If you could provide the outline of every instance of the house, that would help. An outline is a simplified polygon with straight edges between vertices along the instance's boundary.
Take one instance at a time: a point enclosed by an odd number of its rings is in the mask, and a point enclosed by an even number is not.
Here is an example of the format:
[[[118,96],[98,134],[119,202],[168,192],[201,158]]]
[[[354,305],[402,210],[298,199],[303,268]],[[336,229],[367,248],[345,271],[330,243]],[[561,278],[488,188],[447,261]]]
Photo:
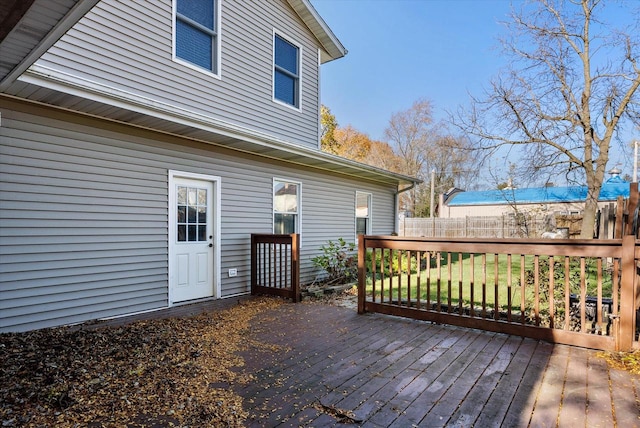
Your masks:
[[[453,189],[441,197],[441,203],[440,218],[456,218],[468,216],[497,216],[519,212],[527,212],[537,214],[582,214],[587,193],[587,186],[575,186],[563,187],[547,186],[532,188],[517,188],[509,187],[500,190],[472,191],[466,192],[459,189]],[[603,183],[600,193],[599,200],[599,208],[616,201],[618,197],[629,198],[630,184],[621,178],[619,170],[614,169],[610,171],[611,177]]]
[[[356,233],[389,234],[397,230],[397,194],[417,180],[320,152],[320,64],[343,57],[347,51],[307,0],[158,0],[151,2],[108,0],[16,0],[2,2],[0,14],[0,331],[22,331],[160,309],[203,299],[229,298],[250,292],[250,233],[301,233],[301,283],[312,281],[317,273],[310,261],[327,241],[341,237],[355,241]]]

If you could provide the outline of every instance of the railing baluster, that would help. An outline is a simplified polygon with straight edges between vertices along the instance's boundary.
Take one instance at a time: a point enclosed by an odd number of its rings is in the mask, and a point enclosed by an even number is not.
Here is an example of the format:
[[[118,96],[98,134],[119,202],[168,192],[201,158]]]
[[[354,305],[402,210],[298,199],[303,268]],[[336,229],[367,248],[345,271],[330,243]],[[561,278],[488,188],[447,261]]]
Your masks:
[[[279,272],[276,272],[276,274],[279,274],[279,278],[280,288],[287,288],[287,280],[288,274],[286,276],[287,270],[285,270],[288,265],[287,258],[283,257],[283,252],[285,249],[285,245],[279,244],[279,261],[280,267]],[[286,275],[283,279],[283,272]]]
[[[512,255],[507,253],[507,320],[510,324],[512,321],[512,263],[511,265],[512,259]]]
[[[372,279],[372,301],[376,303],[376,282],[377,278],[376,271],[377,266],[376,259],[377,255],[376,248],[372,249],[371,257],[372,263],[371,261],[372,273],[371,271]]]
[[[534,295],[535,293],[534,300],[534,313],[535,325],[538,326],[540,325],[539,304],[540,291],[539,276],[539,256],[535,254],[534,259]]]
[[[437,311],[441,313],[441,254],[440,252],[436,252],[436,257],[437,279]]]
[[[586,329],[586,275],[585,270],[586,266],[585,257],[580,257],[580,308],[581,332],[585,333]]]
[[[389,253],[389,303],[393,303],[393,279],[394,275],[393,264],[393,254],[394,250],[390,248]]]
[[[459,263],[458,262],[459,269],[458,276],[459,274],[458,287],[458,313],[463,316],[463,269],[464,259],[462,253],[458,253],[458,257]]]
[[[602,286],[603,288],[602,266],[603,266],[602,262],[602,258],[598,258],[597,261],[597,310],[596,314],[597,320],[596,322],[601,332],[607,327],[603,325],[603,316],[602,312],[603,296],[603,291]]]
[[[447,263],[448,281],[447,286],[448,284],[447,293],[447,312],[450,313],[452,312],[452,256],[451,252],[447,252]]]
[[[525,267],[526,259],[524,254],[521,254],[520,259],[520,276],[521,290],[520,313],[520,318],[521,324],[525,324],[526,318],[526,288]]]
[[[417,270],[416,297],[416,308],[421,310],[421,286],[422,280],[421,282],[422,261],[423,253],[417,250],[416,255]]]
[[[553,256],[549,256],[549,281],[548,290],[549,296],[548,294],[549,318],[549,324],[550,322],[549,328],[554,328],[554,315],[555,317],[554,311],[555,307],[554,296],[554,260]]]
[[[407,250],[407,306],[411,308],[411,256],[411,252]]]
[[[612,315],[617,316],[619,313],[619,292],[620,294],[619,285],[619,276],[621,272],[620,267],[620,259],[616,257],[613,261],[612,284]]]
[[[499,321],[500,317],[500,313],[499,292],[499,257],[497,253],[494,253],[494,319]]]
[[[569,331],[571,327],[571,309],[570,304],[571,306],[570,297],[571,293],[570,280],[570,257],[565,255],[565,273],[564,275],[565,279],[564,283],[565,289],[565,330]]]
[[[433,309],[431,307],[431,257],[432,253],[429,251],[425,252],[427,260],[426,259],[427,267],[427,272],[426,297],[426,301],[427,309],[429,310]]]
[[[380,302],[382,303],[384,300],[385,278],[385,250],[384,248],[379,251],[381,251],[380,258],[380,271],[381,279]]]
[[[486,319],[487,313],[486,309],[487,299],[487,268],[486,270],[487,254],[482,252],[482,317]]]
[[[473,317],[475,316],[475,312],[474,308],[475,302],[474,288],[475,272],[474,265],[475,253],[471,253],[470,256],[470,316]]]

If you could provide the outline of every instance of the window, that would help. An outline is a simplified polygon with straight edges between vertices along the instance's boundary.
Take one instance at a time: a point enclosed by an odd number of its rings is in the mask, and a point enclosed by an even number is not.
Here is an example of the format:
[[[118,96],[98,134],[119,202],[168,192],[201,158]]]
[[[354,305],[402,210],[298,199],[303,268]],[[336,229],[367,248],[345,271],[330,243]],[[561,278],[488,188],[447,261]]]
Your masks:
[[[371,215],[371,200],[372,196],[370,193],[356,192],[356,235],[367,234],[371,233],[370,227],[371,227],[370,221]]]
[[[273,192],[274,196],[273,203],[274,218],[273,223],[273,232],[276,234],[284,234],[299,233],[300,193],[300,184],[292,182],[278,180],[274,180]]]
[[[182,242],[207,241],[207,189],[182,186],[178,186],[177,191],[177,241]]]
[[[219,0],[175,0],[175,33],[174,56],[191,64],[218,74],[218,53],[219,49],[218,14]]]
[[[273,95],[274,99],[299,109],[300,101],[300,48],[276,34],[274,34],[274,75],[273,79],[274,91]]]

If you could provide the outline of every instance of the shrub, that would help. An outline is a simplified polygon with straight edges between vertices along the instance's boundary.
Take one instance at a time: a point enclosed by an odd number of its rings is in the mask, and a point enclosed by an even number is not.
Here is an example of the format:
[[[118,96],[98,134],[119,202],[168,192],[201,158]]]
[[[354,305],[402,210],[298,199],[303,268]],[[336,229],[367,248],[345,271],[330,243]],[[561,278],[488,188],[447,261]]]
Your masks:
[[[381,266],[383,266],[383,274],[388,277],[392,271],[394,275],[400,274],[415,273],[418,271],[418,262],[415,252],[400,251],[394,251],[377,249],[375,257],[375,267],[376,275],[379,277],[381,273]],[[371,249],[369,249],[366,254],[366,261],[367,273],[370,274],[373,272],[372,262],[373,256]],[[407,267],[407,257],[411,257],[410,266],[410,273]],[[384,253],[384,262],[380,261]]]
[[[339,238],[337,242],[328,241],[328,244],[321,247],[323,254],[315,257],[311,259],[314,266],[325,270],[328,275],[326,282],[330,284],[339,283],[347,283],[353,281],[357,278],[357,255],[355,242],[346,242],[343,238]]]

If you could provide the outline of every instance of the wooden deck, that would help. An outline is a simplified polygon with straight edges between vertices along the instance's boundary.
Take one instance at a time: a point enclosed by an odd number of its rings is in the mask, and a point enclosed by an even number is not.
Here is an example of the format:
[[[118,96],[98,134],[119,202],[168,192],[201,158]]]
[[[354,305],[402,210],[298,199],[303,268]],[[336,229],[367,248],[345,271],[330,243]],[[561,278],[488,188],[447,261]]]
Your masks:
[[[493,426],[516,427],[640,427],[640,377],[608,368],[606,362],[596,356],[597,351],[495,333],[374,314],[358,315],[354,309],[327,305],[302,303],[283,305],[257,319],[250,334],[254,339],[287,347],[287,351],[272,353],[249,351],[244,356],[247,365],[240,370],[255,374],[255,383],[231,386],[244,398],[244,406],[250,413],[247,427],[333,427],[355,426],[370,427],[488,427]]]

